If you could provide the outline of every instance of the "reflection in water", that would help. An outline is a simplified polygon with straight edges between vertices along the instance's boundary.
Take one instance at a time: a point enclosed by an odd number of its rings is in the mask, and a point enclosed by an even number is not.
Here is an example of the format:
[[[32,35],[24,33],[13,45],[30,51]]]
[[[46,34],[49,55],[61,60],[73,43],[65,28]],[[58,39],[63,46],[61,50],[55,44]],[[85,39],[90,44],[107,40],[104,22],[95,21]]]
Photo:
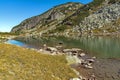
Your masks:
[[[80,41],[82,44],[83,45],[79,47],[81,48],[88,51],[89,52],[93,55],[100,57],[105,57],[114,58],[112,57],[116,58],[116,57],[120,58],[120,39],[118,38],[119,39],[108,37],[97,37],[93,38],[89,38],[87,39],[83,38],[85,39],[80,39]]]
[[[55,46],[59,44],[57,43],[63,43],[63,47],[66,48],[72,48],[72,47],[76,48],[80,48],[88,52],[93,56],[101,57],[106,58],[120,58],[120,38],[112,37],[82,37],[78,39],[70,39],[63,37],[57,37],[41,38],[37,38],[33,37],[35,38],[31,37],[33,38],[24,38],[18,39],[26,43],[27,44],[29,44],[35,46],[39,48],[44,44],[46,44],[50,46]]]

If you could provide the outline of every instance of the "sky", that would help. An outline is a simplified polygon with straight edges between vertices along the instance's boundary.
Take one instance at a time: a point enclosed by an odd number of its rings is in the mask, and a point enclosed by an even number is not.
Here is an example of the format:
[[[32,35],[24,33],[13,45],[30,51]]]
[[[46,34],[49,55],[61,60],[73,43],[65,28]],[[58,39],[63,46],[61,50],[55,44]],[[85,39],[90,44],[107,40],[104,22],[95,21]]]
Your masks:
[[[0,0],[0,32],[9,32],[13,27],[17,25],[24,20],[33,16],[35,16],[43,13],[53,7],[57,5],[62,4],[68,2],[79,2],[85,4],[86,4],[92,1],[93,0]]]

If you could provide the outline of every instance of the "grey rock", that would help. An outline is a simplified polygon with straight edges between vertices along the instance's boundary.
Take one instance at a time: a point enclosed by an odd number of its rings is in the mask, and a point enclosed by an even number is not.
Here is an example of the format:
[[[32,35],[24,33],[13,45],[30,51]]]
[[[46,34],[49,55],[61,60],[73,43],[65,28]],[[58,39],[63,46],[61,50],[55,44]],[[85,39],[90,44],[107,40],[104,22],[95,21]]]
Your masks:
[[[78,54],[80,55],[78,56],[82,57],[86,55],[85,53]]]
[[[97,11],[93,14],[90,15],[83,20],[79,25],[80,28],[82,28],[82,31],[93,30],[94,29],[98,29],[104,26],[104,25],[112,22],[115,21],[120,18],[120,3],[117,3],[113,4],[104,6]]]

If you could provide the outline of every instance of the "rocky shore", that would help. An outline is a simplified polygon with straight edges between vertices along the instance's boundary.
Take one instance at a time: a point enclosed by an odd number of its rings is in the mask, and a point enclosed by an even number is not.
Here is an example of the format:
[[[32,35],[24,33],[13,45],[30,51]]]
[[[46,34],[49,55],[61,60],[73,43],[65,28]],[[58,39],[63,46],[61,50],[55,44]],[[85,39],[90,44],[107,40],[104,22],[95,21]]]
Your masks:
[[[90,56],[88,53],[81,49],[75,48],[68,49],[64,49],[62,46],[50,47],[49,47],[45,44],[41,49],[37,50],[38,52],[46,54],[55,55],[66,55],[66,60],[67,58],[68,63],[71,67],[77,71],[77,75],[80,77],[71,79],[69,80],[119,80],[120,78],[120,60],[118,59],[119,60],[115,59],[103,59],[97,58],[94,56]]]
[[[112,59],[96,59],[93,65],[92,64],[93,68],[91,69],[86,69],[84,68],[80,65],[72,65],[73,69],[74,68],[81,73],[81,75],[86,77],[87,79],[87,80],[119,80],[120,78],[120,60]],[[94,75],[95,79],[88,79],[89,78],[93,77]]]

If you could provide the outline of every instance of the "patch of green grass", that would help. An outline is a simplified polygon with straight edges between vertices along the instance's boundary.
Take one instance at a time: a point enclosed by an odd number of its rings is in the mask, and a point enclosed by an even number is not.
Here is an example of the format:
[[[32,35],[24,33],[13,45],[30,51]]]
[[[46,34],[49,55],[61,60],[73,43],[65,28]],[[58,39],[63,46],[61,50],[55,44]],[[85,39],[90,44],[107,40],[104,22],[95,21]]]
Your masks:
[[[61,55],[52,56],[50,55],[41,54],[33,50],[23,48],[12,45],[6,44],[0,44],[0,79],[3,80],[69,80],[71,78],[76,77],[76,75],[70,67],[71,66],[67,65],[67,62],[64,55],[61,56]]]
[[[5,35],[9,36],[14,35],[18,35],[14,33],[4,32],[0,32],[1,37],[2,35],[5,36],[3,35],[7,36]]]

